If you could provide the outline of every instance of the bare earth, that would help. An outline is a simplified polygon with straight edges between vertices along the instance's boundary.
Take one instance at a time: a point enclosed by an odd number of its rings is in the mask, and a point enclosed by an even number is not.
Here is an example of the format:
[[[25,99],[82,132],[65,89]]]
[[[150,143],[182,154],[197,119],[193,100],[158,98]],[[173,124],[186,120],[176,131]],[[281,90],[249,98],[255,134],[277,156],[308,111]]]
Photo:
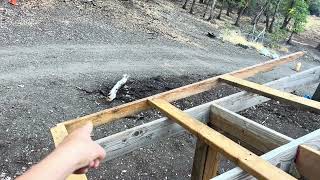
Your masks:
[[[49,129],[60,122],[88,114],[140,98],[187,84],[209,77],[265,61],[269,58],[261,56],[254,49],[246,49],[206,37],[207,32],[220,32],[219,27],[215,24],[198,19],[199,14],[191,15],[182,10],[180,1],[135,1],[134,8],[125,1],[97,1],[93,4],[80,1],[46,1],[38,3],[24,0],[16,7],[9,6],[6,2],[1,2],[0,6],[5,8],[6,12],[1,14],[0,45],[0,179],[14,178],[49,153],[54,148]],[[186,133],[145,147],[104,164],[99,171],[91,171],[88,176],[92,179],[190,179],[195,139]],[[293,117],[289,107],[282,105],[275,110],[275,101],[258,107],[259,117],[250,109],[241,113],[262,123],[265,117],[272,117],[266,125],[280,131],[278,123],[296,130],[281,132],[295,138],[307,133],[319,127],[319,116],[308,112],[299,112]],[[136,118],[126,119],[95,130],[95,139],[156,119],[160,116],[151,110],[150,112],[139,114]],[[177,103],[182,110],[236,92],[235,88],[221,87],[217,90]],[[131,98],[126,97],[124,91],[119,92],[120,96],[113,103],[106,103],[102,92],[107,92],[124,73],[130,74],[132,78],[127,85]],[[293,73],[294,64],[289,64],[271,72],[260,75],[253,79],[257,82],[267,82]],[[319,54],[303,47],[289,47],[290,51],[308,50],[307,55],[301,58],[303,70],[319,65]],[[301,95],[312,94],[315,87],[302,87],[297,93]]]

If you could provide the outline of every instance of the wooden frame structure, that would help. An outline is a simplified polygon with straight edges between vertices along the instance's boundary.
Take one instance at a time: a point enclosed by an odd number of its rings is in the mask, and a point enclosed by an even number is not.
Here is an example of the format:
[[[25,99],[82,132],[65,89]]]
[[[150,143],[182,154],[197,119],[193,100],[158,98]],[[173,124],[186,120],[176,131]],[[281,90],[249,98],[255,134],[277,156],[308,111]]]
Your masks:
[[[319,174],[320,167],[310,168],[310,164],[303,159],[311,159],[310,162],[320,162],[319,150],[320,146],[320,129],[314,132],[295,140],[248,119],[235,113],[242,110],[269,100],[271,98],[320,113],[320,102],[309,100],[285,92],[294,90],[299,86],[320,82],[320,67],[315,68],[299,73],[262,85],[257,84],[243,79],[254,75],[260,72],[270,71],[277,66],[294,60],[303,55],[301,51],[293,54],[226,74],[218,76],[142,99],[125,104],[76,119],[57,124],[51,131],[56,146],[70,133],[87,122],[92,122],[94,126],[102,125],[154,107],[164,113],[169,118],[162,118],[112,135],[96,141],[104,147],[108,155],[106,161],[120,156],[140,147],[187,130],[198,138],[195,154],[192,175],[192,179],[210,179],[216,175],[219,164],[219,156],[222,155],[231,160],[241,168],[236,168],[216,177],[218,179],[232,179],[247,178],[253,176],[259,179],[296,179],[287,173],[292,162],[296,160],[297,168],[302,175],[311,179]],[[244,89],[249,92],[241,92],[183,111],[173,106],[170,102],[203,92],[211,89],[221,83],[226,83]],[[72,175],[68,179],[86,179],[86,175]],[[231,139],[233,139],[242,140],[243,147]],[[315,150],[299,144],[311,144]],[[299,145],[299,151],[297,158],[294,156]],[[265,154],[260,157],[254,153]],[[252,93],[263,95],[258,96]],[[282,161],[285,156],[286,161]]]

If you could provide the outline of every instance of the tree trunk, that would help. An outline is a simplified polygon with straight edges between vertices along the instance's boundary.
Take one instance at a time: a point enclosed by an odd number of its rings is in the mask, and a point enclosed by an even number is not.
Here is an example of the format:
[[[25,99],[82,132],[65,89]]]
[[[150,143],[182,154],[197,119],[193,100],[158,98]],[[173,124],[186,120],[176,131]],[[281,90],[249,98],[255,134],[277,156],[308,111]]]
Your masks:
[[[292,44],[292,40],[294,33],[294,31],[292,31],[287,42],[287,44]]]
[[[266,11],[265,15],[266,19],[265,26],[266,24],[266,29],[268,29],[270,25],[269,22],[270,22],[269,19],[269,15]]]
[[[204,4],[204,0],[199,0],[199,3]]]
[[[213,17],[216,1],[217,3],[217,0],[213,0],[212,5],[211,3],[210,15],[208,19],[207,20],[209,21],[213,19]]]
[[[230,17],[230,13],[232,13],[233,8],[232,4],[228,1],[227,3],[228,5],[226,15]]]
[[[195,7],[196,0],[193,0],[192,3],[189,13],[192,14],[193,14],[194,10],[194,5]]]
[[[285,17],[281,27],[281,29],[286,29],[291,19],[290,17],[289,10],[292,9],[295,3],[295,0],[291,0],[290,6],[289,7],[285,15]]]
[[[270,1],[268,0],[267,0],[263,6],[262,6],[260,10],[255,16],[252,20],[251,24],[254,25],[258,23],[261,16],[265,11],[266,10],[268,6]]]
[[[276,16],[277,14],[282,0],[278,0],[277,4],[276,5],[275,9],[273,13],[271,22],[270,23],[268,31],[271,33],[273,32],[273,28],[275,20],[276,20]]]
[[[209,7],[210,2],[214,0],[208,0],[206,4],[206,7],[204,11],[203,18],[205,18],[206,13]]]
[[[182,7],[184,9],[186,9],[186,7],[188,3],[189,0],[185,0],[185,2]]]
[[[219,13],[217,17],[217,19],[221,19],[221,17],[223,9],[225,2],[225,0],[222,0],[222,2]]]

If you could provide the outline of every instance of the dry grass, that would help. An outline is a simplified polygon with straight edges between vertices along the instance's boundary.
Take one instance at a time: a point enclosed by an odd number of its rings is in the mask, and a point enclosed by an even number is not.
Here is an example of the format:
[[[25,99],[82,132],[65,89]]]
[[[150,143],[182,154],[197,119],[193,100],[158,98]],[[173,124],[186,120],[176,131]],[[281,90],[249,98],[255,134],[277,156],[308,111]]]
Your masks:
[[[256,49],[258,51],[259,51],[264,48],[263,44],[261,43],[249,41],[239,32],[234,30],[225,30],[222,34],[221,38],[222,38],[223,41],[226,41],[231,43],[235,45],[241,44],[242,45],[250,47]]]

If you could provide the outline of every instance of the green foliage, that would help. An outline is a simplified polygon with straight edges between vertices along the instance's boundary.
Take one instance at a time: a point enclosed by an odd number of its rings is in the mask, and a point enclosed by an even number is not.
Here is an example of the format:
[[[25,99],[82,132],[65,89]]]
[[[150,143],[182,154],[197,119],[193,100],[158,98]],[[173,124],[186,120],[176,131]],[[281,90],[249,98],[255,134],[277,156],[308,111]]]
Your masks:
[[[309,4],[308,2],[309,6],[309,10],[311,15],[313,15],[320,16],[320,0],[310,0]]]
[[[279,44],[287,38],[288,34],[288,32],[286,30],[282,29],[279,28],[281,27],[277,27],[275,31],[273,33],[269,34],[271,42],[270,43],[271,48],[279,48]]]
[[[292,18],[294,21],[294,23],[291,31],[295,33],[298,33],[304,31],[304,28],[307,21],[307,17],[309,14],[309,6],[305,0],[296,0],[293,8],[289,10],[289,14]]]

